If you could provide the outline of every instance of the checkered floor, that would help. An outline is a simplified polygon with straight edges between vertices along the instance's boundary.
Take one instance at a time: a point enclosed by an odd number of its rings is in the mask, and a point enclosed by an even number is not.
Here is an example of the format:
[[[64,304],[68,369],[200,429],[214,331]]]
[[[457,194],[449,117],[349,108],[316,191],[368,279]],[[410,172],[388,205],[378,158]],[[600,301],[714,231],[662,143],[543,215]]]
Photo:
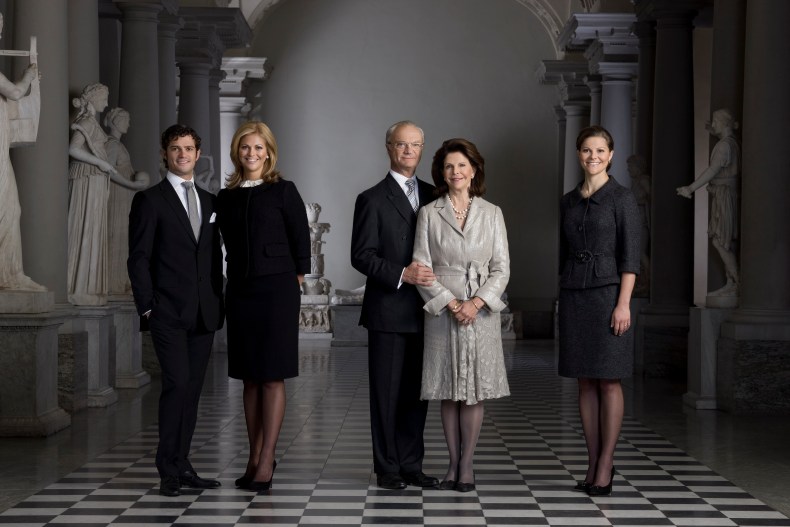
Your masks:
[[[278,448],[278,465],[271,491],[257,495],[234,488],[233,481],[245,471],[247,442],[241,403],[241,385],[236,381],[221,382],[204,390],[198,429],[194,436],[192,462],[201,475],[220,478],[222,489],[205,491],[186,490],[178,499],[158,495],[158,478],[154,464],[157,434],[155,425],[107,451],[71,474],[0,514],[0,524],[32,526],[57,525],[94,526],[111,524],[228,526],[238,524],[311,525],[461,525],[790,526],[790,520],[729,482],[627,415],[616,455],[617,474],[612,497],[594,498],[569,490],[585,471],[586,456],[576,404],[576,384],[556,376],[552,352],[506,352],[512,397],[486,403],[486,418],[475,458],[477,492],[462,494],[451,491],[409,489],[399,492],[377,489],[372,469],[368,416],[368,392],[365,348],[304,351],[300,356],[300,377],[288,382],[288,409]],[[446,467],[446,451],[437,407],[432,404],[426,431],[425,473],[441,477]]]

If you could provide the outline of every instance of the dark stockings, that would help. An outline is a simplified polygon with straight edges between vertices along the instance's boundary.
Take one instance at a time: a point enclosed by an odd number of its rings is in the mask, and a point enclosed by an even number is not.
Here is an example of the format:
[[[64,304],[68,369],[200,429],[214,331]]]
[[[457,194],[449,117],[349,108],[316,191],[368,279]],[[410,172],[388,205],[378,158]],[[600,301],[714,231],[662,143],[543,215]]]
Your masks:
[[[245,474],[253,477],[254,481],[262,482],[271,480],[276,447],[285,411],[286,402],[284,381],[280,380],[261,383],[256,383],[249,381],[244,381],[243,399],[250,449],[249,458]]]
[[[584,434],[588,452],[588,469],[584,481],[600,486],[607,486],[610,481],[615,448],[619,437],[624,411],[624,404],[622,388],[619,379],[590,379],[582,378],[578,380],[579,386],[579,407]]]
[[[463,401],[441,400],[441,417],[449,455],[449,465],[444,479],[468,483],[474,483],[473,457],[476,445],[481,431],[484,413],[484,407],[482,402],[472,405],[468,405]]]

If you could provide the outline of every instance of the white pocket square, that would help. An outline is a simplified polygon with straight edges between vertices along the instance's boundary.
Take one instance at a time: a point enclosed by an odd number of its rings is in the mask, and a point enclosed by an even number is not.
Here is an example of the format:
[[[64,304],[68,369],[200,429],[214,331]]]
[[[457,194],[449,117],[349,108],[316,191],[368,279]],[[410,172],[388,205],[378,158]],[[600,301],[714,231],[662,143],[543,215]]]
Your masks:
[[[216,220],[216,212],[213,212],[210,217],[209,222],[210,223],[214,223]]]

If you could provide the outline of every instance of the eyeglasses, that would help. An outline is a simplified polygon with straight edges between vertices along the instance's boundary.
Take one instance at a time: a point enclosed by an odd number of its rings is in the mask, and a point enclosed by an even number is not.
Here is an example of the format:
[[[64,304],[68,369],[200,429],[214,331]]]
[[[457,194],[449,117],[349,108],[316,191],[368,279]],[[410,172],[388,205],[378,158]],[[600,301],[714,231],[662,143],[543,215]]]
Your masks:
[[[408,144],[411,149],[418,150],[422,149],[425,143],[417,143],[397,142],[393,143],[389,141],[388,145],[393,146],[397,150],[404,150]]]

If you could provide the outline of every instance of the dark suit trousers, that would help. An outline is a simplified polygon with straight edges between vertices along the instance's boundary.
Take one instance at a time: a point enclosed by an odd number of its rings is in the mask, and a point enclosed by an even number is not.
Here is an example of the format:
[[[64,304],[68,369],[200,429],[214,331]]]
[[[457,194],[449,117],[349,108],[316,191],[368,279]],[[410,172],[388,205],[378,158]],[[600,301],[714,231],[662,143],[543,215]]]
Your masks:
[[[187,470],[193,470],[188,458],[192,438],[196,424],[199,400],[215,332],[202,329],[188,330],[174,327],[152,316],[149,322],[153,344],[162,370],[162,389],[159,401],[159,441],[156,459],[156,465],[161,477],[178,475]]]
[[[423,355],[423,333],[393,333],[368,330],[368,362],[369,372],[371,425],[375,474],[394,473],[404,473],[421,471],[424,454],[424,443],[423,436],[429,401],[421,401],[420,396]]]

